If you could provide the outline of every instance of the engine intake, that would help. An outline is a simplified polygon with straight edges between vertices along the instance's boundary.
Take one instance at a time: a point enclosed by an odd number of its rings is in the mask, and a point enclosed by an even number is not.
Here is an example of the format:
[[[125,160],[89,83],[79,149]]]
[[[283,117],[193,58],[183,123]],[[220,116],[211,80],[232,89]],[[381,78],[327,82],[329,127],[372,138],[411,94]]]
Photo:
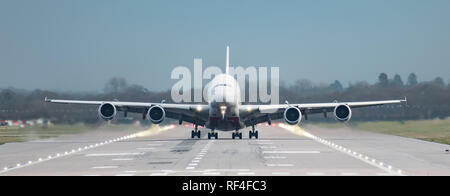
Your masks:
[[[335,118],[339,121],[344,122],[349,121],[352,115],[351,108],[347,105],[342,104],[335,107],[334,112]]]
[[[157,124],[161,123],[164,120],[165,116],[165,110],[160,106],[154,106],[150,107],[147,114],[152,123]]]
[[[98,113],[101,118],[105,120],[111,120],[115,117],[116,113],[116,109],[114,105],[110,103],[105,103],[101,104],[98,110]]]
[[[293,125],[297,124],[301,121],[302,115],[300,110],[296,107],[290,107],[286,109],[285,108],[284,115],[284,119],[288,124]]]

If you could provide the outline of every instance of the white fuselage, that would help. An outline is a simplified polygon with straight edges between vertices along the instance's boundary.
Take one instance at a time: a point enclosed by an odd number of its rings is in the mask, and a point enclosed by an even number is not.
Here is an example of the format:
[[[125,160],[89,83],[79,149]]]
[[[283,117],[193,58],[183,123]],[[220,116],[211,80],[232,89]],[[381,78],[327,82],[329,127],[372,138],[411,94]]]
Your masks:
[[[243,128],[244,124],[240,122],[239,113],[239,109],[241,102],[240,92],[240,88],[236,80],[231,75],[225,74],[220,74],[215,77],[208,85],[207,95],[208,95],[209,114],[209,118],[206,124],[207,128],[225,131],[236,130]]]

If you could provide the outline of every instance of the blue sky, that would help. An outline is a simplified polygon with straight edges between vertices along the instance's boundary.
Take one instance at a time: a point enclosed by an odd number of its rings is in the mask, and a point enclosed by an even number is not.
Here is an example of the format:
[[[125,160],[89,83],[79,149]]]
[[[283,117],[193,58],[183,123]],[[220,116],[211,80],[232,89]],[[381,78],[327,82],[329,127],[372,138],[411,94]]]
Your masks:
[[[280,66],[280,78],[288,84],[300,78],[309,79],[317,83],[330,83],[337,79],[344,84],[363,80],[375,83],[379,72],[385,72],[391,77],[398,72],[405,81],[408,73],[415,72],[421,80],[431,80],[440,75],[448,82],[450,75],[450,2],[446,0],[350,0],[336,1],[332,0],[296,1],[216,1],[212,0],[204,1],[158,1],[70,0],[0,0],[0,66],[2,73],[0,80],[0,88],[13,87],[28,89],[44,89],[68,91],[101,91],[106,81],[113,76],[125,77],[129,83],[140,84],[151,90],[167,90],[177,81],[170,80],[170,73],[175,66],[193,67],[193,57],[201,57],[205,66],[225,66],[225,45],[231,45],[231,64],[242,66]]]

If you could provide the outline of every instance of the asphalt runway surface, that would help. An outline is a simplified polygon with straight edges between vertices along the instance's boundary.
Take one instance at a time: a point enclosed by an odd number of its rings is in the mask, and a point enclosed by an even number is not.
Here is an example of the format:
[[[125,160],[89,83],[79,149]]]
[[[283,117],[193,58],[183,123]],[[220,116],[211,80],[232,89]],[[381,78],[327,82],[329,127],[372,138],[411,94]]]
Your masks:
[[[163,125],[146,129],[132,126],[121,131],[95,130],[73,135],[66,135],[54,138],[20,143],[11,143],[0,145],[0,175],[64,175],[95,176],[99,175],[118,176],[127,176],[140,175],[149,176],[180,175],[185,176],[226,175],[263,176],[267,175],[286,176],[292,175],[296,176],[341,175],[349,176],[368,175],[372,176],[385,175],[450,175],[450,154],[444,150],[450,149],[448,145],[395,136],[348,129],[325,129],[306,124],[299,127],[276,123],[271,126],[259,126],[259,139],[248,139],[248,129],[243,130],[243,139],[231,140],[231,132],[219,132],[219,140],[207,140],[207,130],[202,128],[202,139],[190,139],[192,127]]]

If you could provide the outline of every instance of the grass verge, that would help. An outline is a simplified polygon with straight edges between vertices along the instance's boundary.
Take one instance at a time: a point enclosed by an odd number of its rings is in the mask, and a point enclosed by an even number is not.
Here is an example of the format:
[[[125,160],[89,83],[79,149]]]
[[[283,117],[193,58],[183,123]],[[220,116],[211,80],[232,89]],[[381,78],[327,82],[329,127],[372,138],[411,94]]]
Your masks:
[[[346,124],[338,123],[315,123],[315,125],[326,128],[338,128],[349,127],[356,130],[362,130],[386,134],[389,134],[406,137],[447,144],[450,144],[450,119],[444,120],[425,120],[403,121],[385,121],[363,122],[351,122]]]

